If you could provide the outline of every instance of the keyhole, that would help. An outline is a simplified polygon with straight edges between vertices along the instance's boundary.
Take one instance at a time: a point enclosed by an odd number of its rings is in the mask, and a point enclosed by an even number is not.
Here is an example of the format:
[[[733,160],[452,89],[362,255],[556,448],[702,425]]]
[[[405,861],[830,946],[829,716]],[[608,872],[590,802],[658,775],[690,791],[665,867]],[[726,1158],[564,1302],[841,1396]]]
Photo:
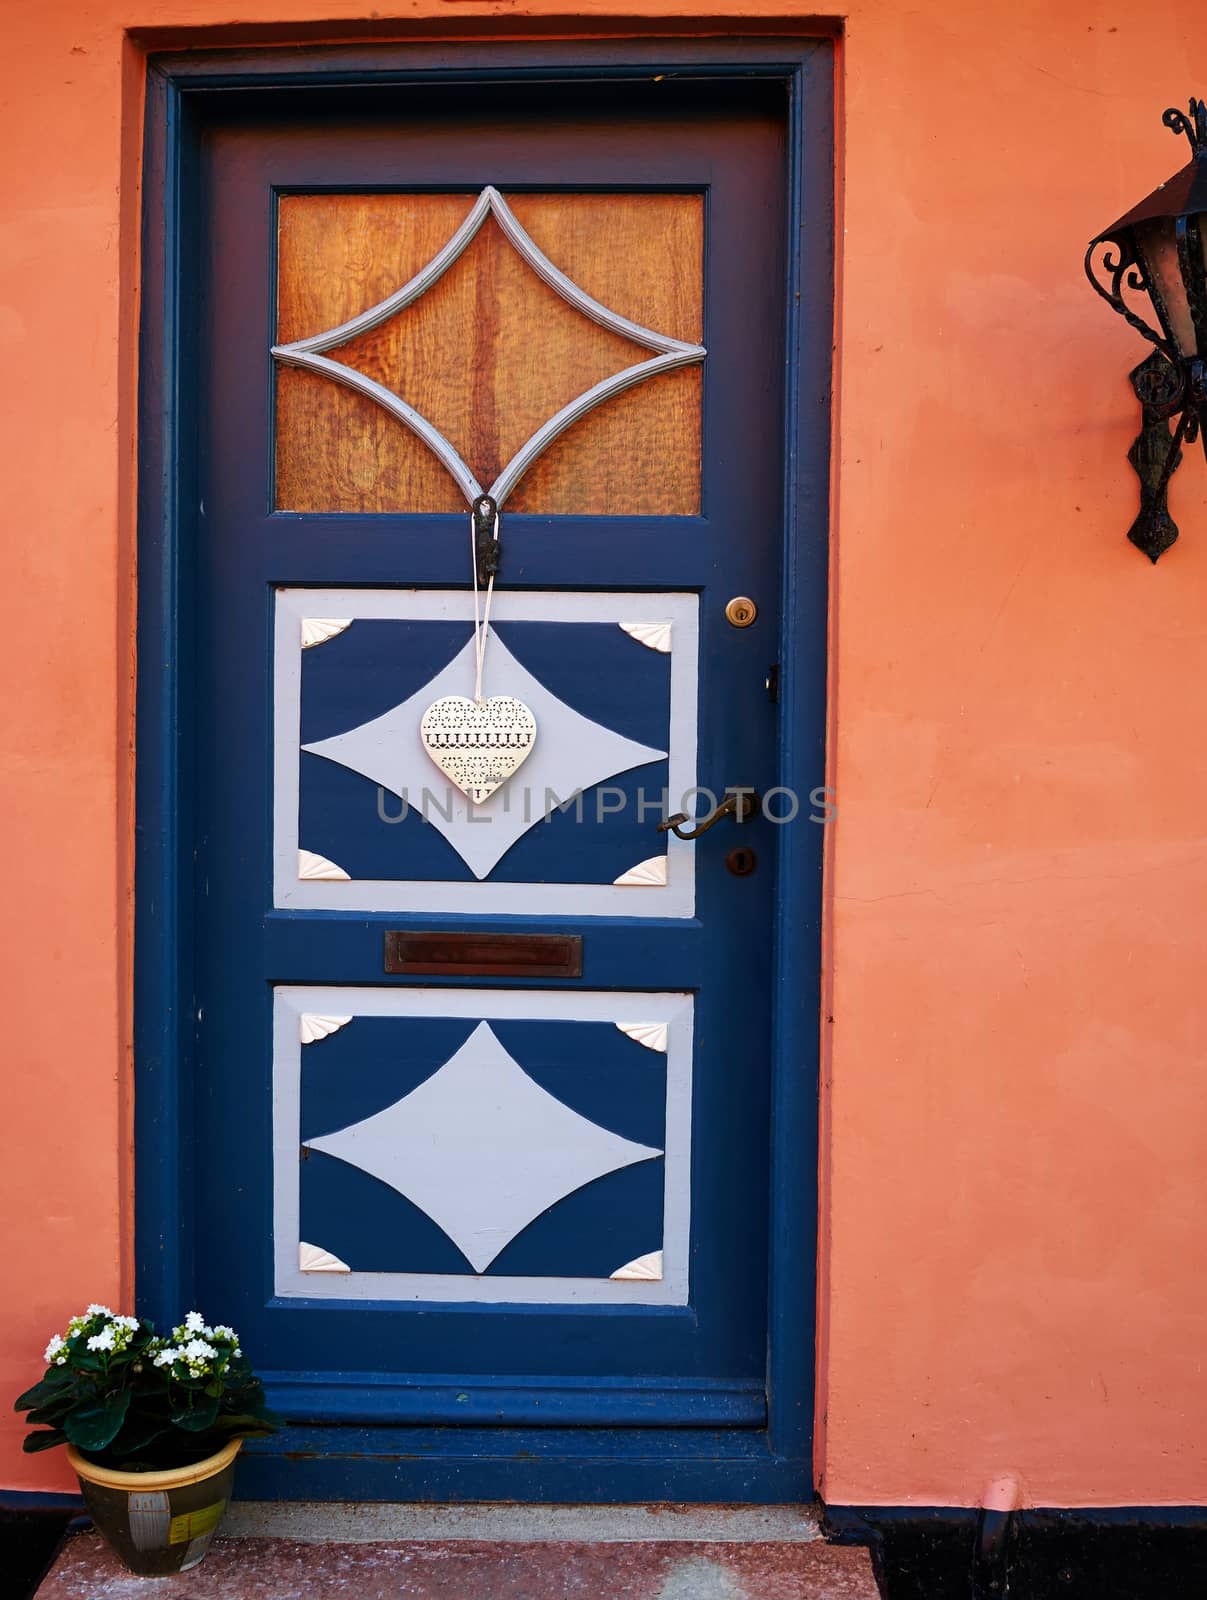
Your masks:
[[[757,858],[754,850],[746,846],[738,846],[731,850],[726,857],[726,864],[728,869],[733,875],[741,877],[751,875],[757,866]]]
[[[745,596],[736,596],[729,601],[725,608],[725,616],[732,626],[739,628],[746,628],[754,622],[757,616],[757,606],[753,600]]]

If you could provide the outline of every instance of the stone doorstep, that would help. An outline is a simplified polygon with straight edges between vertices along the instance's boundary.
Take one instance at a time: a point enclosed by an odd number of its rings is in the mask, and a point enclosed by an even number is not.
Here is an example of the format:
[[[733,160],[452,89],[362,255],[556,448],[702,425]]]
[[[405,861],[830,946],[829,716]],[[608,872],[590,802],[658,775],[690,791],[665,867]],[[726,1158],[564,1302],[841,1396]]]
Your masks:
[[[575,1542],[484,1542],[465,1539],[343,1544],[259,1537],[218,1539],[201,1566],[176,1578],[138,1578],[128,1574],[95,1533],[72,1536],[37,1592],[37,1600],[151,1600],[152,1595],[182,1600],[483,1600],[721,1600],[879,1600],[867,1550],[829,1545],[822,1541],[762,1543],[672,1541],[587,1543]]]
[[[138,1578],[128,1574],[95,1533],[71,1536],[37,1593],[37,1600],[290,1600],[566,1600],[808,1600],[877,1600],[878,1592],[867,1549],[830,1545],[816,1537],[754,1540],[666,1538],[584,1540],[439,1538],[346,1542],[264,1536],[220,1537],[200,1567],[176,1578]]]

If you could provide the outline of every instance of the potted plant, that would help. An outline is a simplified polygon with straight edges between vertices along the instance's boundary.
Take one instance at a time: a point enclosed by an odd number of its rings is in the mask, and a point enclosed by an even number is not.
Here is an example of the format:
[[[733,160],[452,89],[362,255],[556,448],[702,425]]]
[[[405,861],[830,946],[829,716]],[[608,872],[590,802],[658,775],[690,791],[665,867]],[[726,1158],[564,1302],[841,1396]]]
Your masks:
[[[168,1337],[158,1336],[150,1322],[93,1304],[48,1342],[46,1375],[14,1403],[38,1429],[25,1437],[24,1450],[34,1452],[65,1445],[90,1515],[110,1545],[133,1573],[162,1576],[192,1568],[202,1560],[230,1496],[235,1459],[244,1438],[271,1433],[279,1424],[266,1407],[264,1393],[231,1327],[207,1324],[195,1310]]]

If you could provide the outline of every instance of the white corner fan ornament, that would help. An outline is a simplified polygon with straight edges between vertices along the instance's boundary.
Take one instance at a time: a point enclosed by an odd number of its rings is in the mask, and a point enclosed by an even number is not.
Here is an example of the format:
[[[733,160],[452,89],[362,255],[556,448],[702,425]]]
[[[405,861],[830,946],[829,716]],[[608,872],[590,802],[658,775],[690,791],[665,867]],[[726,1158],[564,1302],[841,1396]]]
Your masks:
[[[446,695],[430,704],[421,717],[420,734],[426,752],[441,771],[475,806],[481,804],[505,784],[531,754],[536,738],[536,720],[530,708],[513,695],[482,696],[483,669],[489,628],[490,607],[498,565],[499,515],[492,497],[484,495],[475,501],[471,516],[471,538],[474,584],[474,637],[476,672],[473,699],[460,695]],[[486,578],[486,603],[479,616],[479,577]]]

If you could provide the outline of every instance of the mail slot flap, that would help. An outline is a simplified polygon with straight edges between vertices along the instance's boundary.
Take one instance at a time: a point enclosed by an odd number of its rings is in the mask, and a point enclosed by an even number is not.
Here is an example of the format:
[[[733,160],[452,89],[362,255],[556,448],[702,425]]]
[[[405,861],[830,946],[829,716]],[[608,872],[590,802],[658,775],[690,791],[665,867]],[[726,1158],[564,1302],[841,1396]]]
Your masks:
[[[388,930],[385,935],[384,964],[386,973],[405,975],[488,977],[492,976],[577,977],[582,976],[582,939],[581,935],[465,932],[435,933],[424,931]]]

